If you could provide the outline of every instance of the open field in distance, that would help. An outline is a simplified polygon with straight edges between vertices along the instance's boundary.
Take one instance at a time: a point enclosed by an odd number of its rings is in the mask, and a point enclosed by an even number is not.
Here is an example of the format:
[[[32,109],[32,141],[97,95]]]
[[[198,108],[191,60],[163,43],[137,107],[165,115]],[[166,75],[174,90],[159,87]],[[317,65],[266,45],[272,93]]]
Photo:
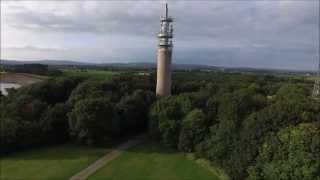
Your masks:
[[[14,83],[22,85],[22,86],[32,84],[38,82],[40,82],[48,78],[47,76],[43,76],[39,75],[24,73],[6,73],[2,72],[1,74],[0,72],[0,82],[3,83]]]
[[[71,76],[80,77],[89,78],[102,80],[110,78],[113,75],[118,74],[118,72],[115,72],[103,70],[90,70],[72,69],[63,69],[63,74],[67,76]]]

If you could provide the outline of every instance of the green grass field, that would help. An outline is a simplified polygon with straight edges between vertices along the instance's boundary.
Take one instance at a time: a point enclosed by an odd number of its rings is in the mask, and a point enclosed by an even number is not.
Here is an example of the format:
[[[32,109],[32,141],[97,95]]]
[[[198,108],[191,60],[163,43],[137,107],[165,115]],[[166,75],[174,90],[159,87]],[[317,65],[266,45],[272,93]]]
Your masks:
[[[108,71],[100,70],[89,70],[71,69],[64,69],[63,71],[64,75],[68,76],[72,76],[88,78],[96,79],[101,80],[108,79],[113,75],[119,73],[117,72]]]
[[[216,180],[223,179],[208,168],[200,166],[199,164],[182,154],[172,150],[168,150],[160,145],[148,142],[134,147],[125,152],[118,158],[114,160],[110,163],[91,176],[89,180],[103,179],[104,180],[193,180],[197,179],[206,180]],[[82,170],[109,151],[111,150],[107,148],[98,148],[69,145],[64,145],[55,147],[49,147],[19,152],[0,158],[0,180],[24,180],[28,179],[37,180],[66,180],[75,174]]]
[[[112,162],[96,172],[96,173],[89,177],[89,180],[149,180],[219,180],[220,178],[208,169],[201,166],[194,161],[189,159],[184,155],[171,150],[168,150],[160,145],[153,143],[145,143],[130,149],[123,154],[118,158],[112,161]]]
[[[81,147],[73,145],[63,145],[56,147],[49,147],[32,150],[23,151],[9,155],[0,159],[0,179],[3,180],[66,180],[70,177],[86,167],[100,157],[110,150],[106,148],[95,148]]]
[[[316,79],[320,79],[318,76],[311,76],[306,78],[308,79],[306,80],[315,81]]]

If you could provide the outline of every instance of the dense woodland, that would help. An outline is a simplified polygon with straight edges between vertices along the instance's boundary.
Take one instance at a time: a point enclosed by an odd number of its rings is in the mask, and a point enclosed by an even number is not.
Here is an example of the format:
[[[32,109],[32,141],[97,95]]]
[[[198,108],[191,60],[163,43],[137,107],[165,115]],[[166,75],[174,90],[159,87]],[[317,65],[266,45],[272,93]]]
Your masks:
[[[21,73],[28,73],[40,75],[57,76],[62,74],[62,72],[56,68],[49,67],[48,65],[38,64],[29,64],[13,65],[9,65],[1,64],[0,68],[1,70],[6,72]]]
[[[8,153],[28,148],[72,142],[94,146],[104,144],[124,137],[128,137],[147,131],[151,138],[179,151],[187,153],[194,153],[196,157],[206,159],[216,165],[222,167],[231,179],[302,179],[309,180],[320,179],[320,101],[309,96],[313,83],[288,77],[278,77],[270,75],[239,74],[231,73],[194,71],[186,72],[181,71],[173,73],[173,95],[165,98],[157,98],[154,93],[155,89],[155,73],[141,75],[132,72],[118,74],[109,79],[103,80],[87,79],[82,77],[58,76],[43,82],[15,90],[11,90],[8,96],[1,96],[0,112],[1,116],[1,153]]]

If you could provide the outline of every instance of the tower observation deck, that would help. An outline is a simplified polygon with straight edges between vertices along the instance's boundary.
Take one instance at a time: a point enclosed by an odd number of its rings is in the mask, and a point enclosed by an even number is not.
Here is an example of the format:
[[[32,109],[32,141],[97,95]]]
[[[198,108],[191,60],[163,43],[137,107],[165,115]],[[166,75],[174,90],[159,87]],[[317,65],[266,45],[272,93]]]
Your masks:
[[[169,5],[165,4],[165,13],[164,15],[160,17],[160,23],[161,23],[160,27],[160,31],[158,35],[159,41],[159,46],[162,47],[172,47],[173,29],[173,24],[172,26],[173,19],[169,16],[168,15],[168,6]]]

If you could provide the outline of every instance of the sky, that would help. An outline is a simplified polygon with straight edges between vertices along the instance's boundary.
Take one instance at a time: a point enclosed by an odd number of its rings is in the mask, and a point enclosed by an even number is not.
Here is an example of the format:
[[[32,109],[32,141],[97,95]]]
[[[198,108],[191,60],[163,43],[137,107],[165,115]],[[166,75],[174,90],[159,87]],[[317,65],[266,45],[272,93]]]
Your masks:
[[[316,70],[319,57],[319,0],[279,0],[275,1],[251,0],[234,1],[228,0],[211,1],[173,0],[167,0],[169,4],[169,15],[174,18],[174,37],[173,62],[179,64],[200,64],[216,66],[237,67],[270,68],[301,70]],[[1,59],[22,60],[69,60],[85,62],[104,63],[115,62],[119,63],[134,62],[156,62],[157,45],[158,41],[156,37],[160,27],[159,17],[163,11],[163,1],[92,1],[1,1]]]

